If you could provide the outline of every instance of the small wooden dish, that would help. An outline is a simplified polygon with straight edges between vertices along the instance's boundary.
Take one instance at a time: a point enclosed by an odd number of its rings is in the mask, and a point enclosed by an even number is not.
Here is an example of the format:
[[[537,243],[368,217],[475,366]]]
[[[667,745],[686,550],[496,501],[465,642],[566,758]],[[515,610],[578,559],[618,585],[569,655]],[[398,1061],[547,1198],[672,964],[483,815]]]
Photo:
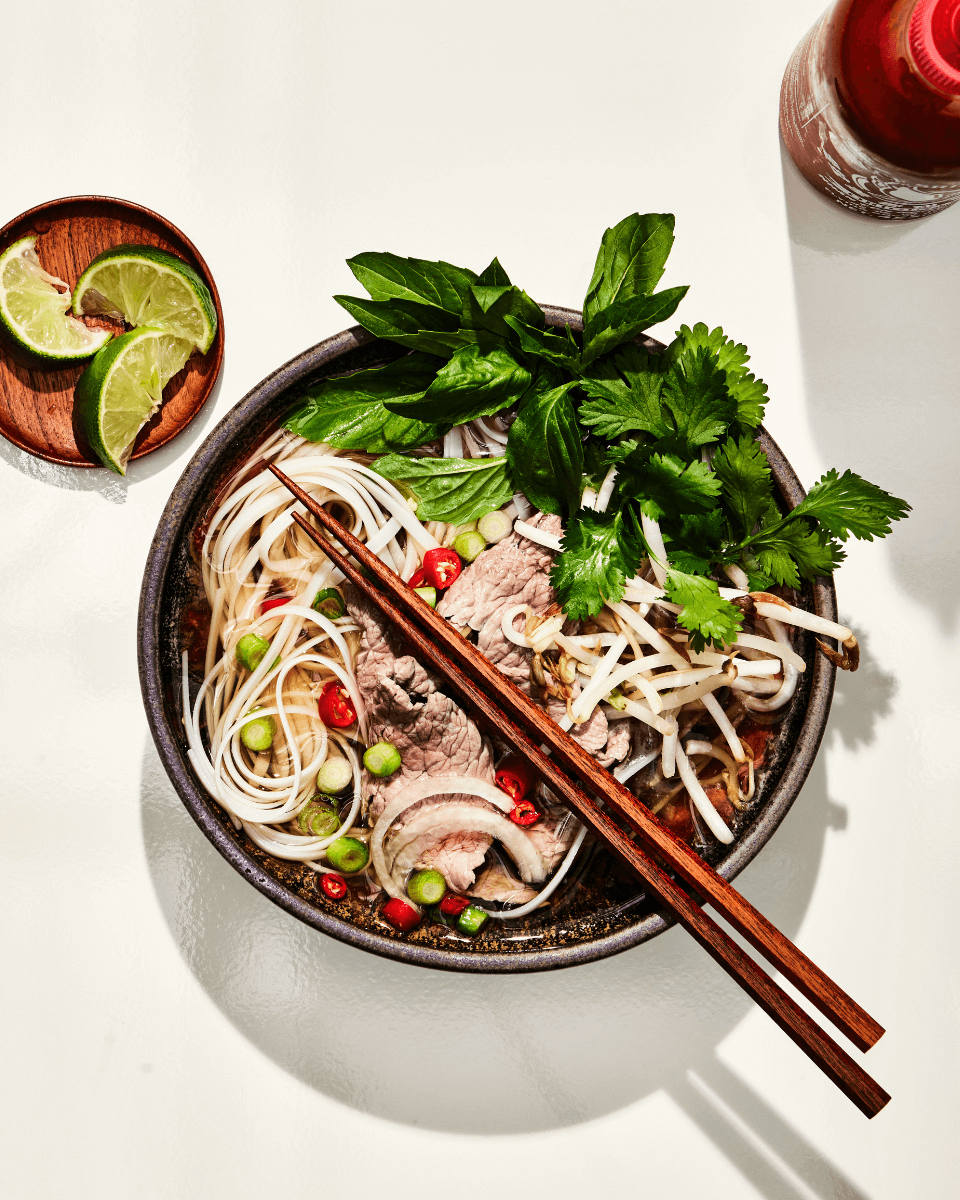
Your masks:
[[[169,382],[165,390],[163,406],[138,435],[131,458],[140,458],[170,441],[196,416],[212,391],[222,366],[224,347],[223,315],[216,285],[206,263],[192,242],[173,224],[152,211],[133,203],[109,197],[79,196],[50,201],[25,212],[0,229],[0,254],[23,236],[37,235],[37,253],[44,269],[74,286],[86,266],[102,251],[125,242],[159,247],[184,259],[200,274],[212,294],[219,326],[212,346],[205,355],[193,354],[184,369]],[[73,389],[87,362],[58,368],[33,367],[18,359],[5,341],[0,342],[0,435],[31,454],[57,464],[82,467],[103,465],[87,444],[73,417]],[[122,331],[116,323],[93,317],[83,319],[86,324]]]

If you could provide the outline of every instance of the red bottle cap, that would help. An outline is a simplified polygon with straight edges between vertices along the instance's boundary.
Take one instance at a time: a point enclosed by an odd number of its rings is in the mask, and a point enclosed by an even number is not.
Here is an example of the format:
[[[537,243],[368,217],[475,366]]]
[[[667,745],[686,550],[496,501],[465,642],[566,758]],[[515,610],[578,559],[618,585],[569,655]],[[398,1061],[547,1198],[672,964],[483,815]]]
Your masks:
[[[908,38],[910,49],[918,71],[930,85],[948,96],[960,96],[960,0],[918,0],[910,19]]]

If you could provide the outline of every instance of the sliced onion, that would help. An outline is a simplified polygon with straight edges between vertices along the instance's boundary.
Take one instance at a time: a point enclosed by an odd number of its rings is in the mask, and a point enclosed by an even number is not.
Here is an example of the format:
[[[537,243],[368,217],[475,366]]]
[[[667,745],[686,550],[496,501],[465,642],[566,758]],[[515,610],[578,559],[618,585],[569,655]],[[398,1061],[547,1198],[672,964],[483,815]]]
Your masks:
[[[466,802],[452,802],[442,806],[441,810],[430,808],[413,816],[397,836],[402,840],[394,861],[390,881],[400,898],[407,899],[401,880],[405,879],[420,853],[419,839],[428,834],[437,841],[456,833],[467,832],[482,833],[497,839],[514,859],[524,883],[542,883],[546,875],[545,864],[534,843],[520,827],[498,812]]]
[[[453,794],[466,794],[478,796],[506,812],[510,812],[513,806],[511,799],[500,789],[483,780],[466,777],[423,776],[411,783],[389,802],[374,825],[370,841],[371,859],[380,884],[392,896],[410,902],[403,890],[397,888],[392,884],[385,860],[383,845],[386,834],[393,822],[408,808],[422,800],[436,795]]]

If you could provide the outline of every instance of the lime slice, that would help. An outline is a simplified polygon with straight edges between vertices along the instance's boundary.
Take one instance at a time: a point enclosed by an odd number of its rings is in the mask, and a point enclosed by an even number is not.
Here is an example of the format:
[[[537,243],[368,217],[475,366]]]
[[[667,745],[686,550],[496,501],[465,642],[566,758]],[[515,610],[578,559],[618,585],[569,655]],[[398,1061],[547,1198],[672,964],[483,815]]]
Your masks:
[[[80,360],[90,357],[112,337],[110,331],[91,329],[66,314],[71,302],[68,285],[45,271],[40,264],[35,248],[36,238],[30,235],[15,242],[0,257],[0,321],[14,341],[32,356],[49,363]]]
[[[165,385],[184,365],[193,348],[191,343],[162,329],[145,327],[119,336],[99,352],[78,380],[75,391],[75,410],[88,441],[105,465],[120,474],[124,474],[136,435],[160,406]]]
[[[173,254],[148,246],[125,244],[106,251],[93,260],[80,277],[72,296],[73,310],[79,315],[95,314],[121,319],[135,327],[150,325],[187,340],[202,353],[208,350],[216,334],[217,320],[211,293],[195,270]]]

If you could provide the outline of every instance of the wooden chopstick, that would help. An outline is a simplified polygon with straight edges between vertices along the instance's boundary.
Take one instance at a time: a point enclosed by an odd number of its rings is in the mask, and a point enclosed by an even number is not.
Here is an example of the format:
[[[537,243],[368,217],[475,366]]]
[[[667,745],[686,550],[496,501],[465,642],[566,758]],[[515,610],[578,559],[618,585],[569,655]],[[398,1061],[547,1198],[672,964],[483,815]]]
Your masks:
[[[865,1049],[883,1032],[867,1014],[683,843],[673,837],[639,802],[463,638],[279,468],[269,468],[311,513],[372,574],[390,597],[386,596],[297,512],[293,517],[359,590],[368,596],[405,635],[428,664],[452,682],[471,707],[526,755],[563,800],[638,872],[652,891],[717,961],[868,1117],[877,1114],[890,1097],[699,908],[697,904],[646,854],[559,768],[558,763],[600,794],[678,874],[718,907],[736,927],[746,926],[758,941],[770,931],[777,936],[757,946],[776,966],[787,961],[801,991]],[[545,742],[557,757],[552,759],[538,747]],[[650,825],[664,837],[649,836]]]

